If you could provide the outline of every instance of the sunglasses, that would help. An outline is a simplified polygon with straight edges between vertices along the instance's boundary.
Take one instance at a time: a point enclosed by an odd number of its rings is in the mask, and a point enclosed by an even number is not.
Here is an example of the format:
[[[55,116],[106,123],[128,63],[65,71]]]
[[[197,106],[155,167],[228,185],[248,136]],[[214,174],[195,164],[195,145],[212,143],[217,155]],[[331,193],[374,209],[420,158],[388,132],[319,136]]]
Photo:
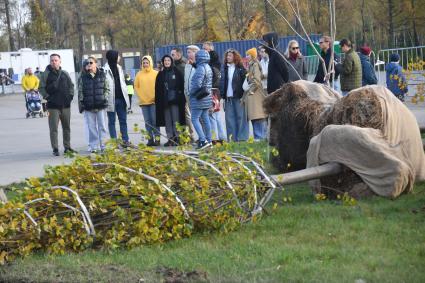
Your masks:
[[[95,64],[95,62],[91,61],[89,61],[88,64],[93,65],[91,64]]]
[[[293,47],[290,49],[294,50],[298,50],[300,48],[298,47]]]

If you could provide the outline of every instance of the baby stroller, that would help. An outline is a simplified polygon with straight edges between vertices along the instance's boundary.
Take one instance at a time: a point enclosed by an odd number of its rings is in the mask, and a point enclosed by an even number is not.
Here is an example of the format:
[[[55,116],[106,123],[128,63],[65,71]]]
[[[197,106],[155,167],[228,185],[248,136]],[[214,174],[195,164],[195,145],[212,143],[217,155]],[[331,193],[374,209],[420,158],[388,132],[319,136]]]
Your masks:
[[[38,114],[39,117],[43,117],[44,113],[42,107],[42,98],[38,91],[32,90],[26,92],[25,96],[26,100],[26,107],[27,109],[26,118],[29,118],[31,115],[34,119]]]

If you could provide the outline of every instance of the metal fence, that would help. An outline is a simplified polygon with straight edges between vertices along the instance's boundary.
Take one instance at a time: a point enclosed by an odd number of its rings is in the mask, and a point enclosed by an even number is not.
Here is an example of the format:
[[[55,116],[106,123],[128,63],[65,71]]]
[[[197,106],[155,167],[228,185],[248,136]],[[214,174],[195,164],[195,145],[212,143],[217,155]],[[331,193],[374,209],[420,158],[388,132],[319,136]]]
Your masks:
[[[391,55],[395,53],[399,55],[400,59],[399,63],[404,69],[408,69],[409,63],[415,63],[421,61],[425,61],[425,46],[415,46],[413,47],[386,49],[381,50],[376,53],[375,69],[378,75],[378,81],[381,83],[385,83],[385,65],[389,63]],[[412,86],[421,84],[425,83],[424,70],[412,70],[411,74],[408,78],[408,85]]]
[[[230,48],[234,48],[244,57],[247,50],[254,47],[261,45],[261,40],[241,40],[237,41],[232,41],[214,42],[214,47],[220,58],[220,61],[224,61],[222,57],[226,50]],[[303,54],[307,54],[307,45],[309,44],[297,36],[287,36],[279,38],[279,43],[278,48],[281,52],[285,51],[290,40],[297,40],[299,43],[300,49]],[[172,48],[177,47],[182,48],[180,49],[185,50],[188,44],[183,45],[169,45],[163,46],[156,48],[155,53],[156,60],[160,60],[165,54],[170,54]],[[310,36],[313,42],[318,42],[321,36],[322,35],[312,34]],[[196,45],[202,49],[202,43],[198,43],[194,45]]]
[[[401,48],[388,49],[384,49],[377,52],[377,63],[380,62],[389,63],[391,54],[396,53],[400,56],[400,65],[405,69],[407,69],[409,63],[416,62],[420,60],[423,61],[425,60],[425,46],[417,46],[413,47]]]

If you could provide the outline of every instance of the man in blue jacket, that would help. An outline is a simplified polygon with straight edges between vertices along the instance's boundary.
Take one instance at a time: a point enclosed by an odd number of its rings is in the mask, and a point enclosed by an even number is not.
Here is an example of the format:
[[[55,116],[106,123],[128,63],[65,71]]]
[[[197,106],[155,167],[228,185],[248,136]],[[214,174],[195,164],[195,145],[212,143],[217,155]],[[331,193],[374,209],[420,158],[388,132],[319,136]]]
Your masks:
[[[399,56],[396,52],[390,55],[390,61],[385,68],[386,72],[386,80],[387,88],[392,91],[394,95],[402,101],[404,101],[404,97],[408,90],[408,86],[406,78],[402,71],[402,67],[399,64]]]
[[[374,85],[377,84],[377,79],[374,68],[370,61],[370,56],[372,49],[367,46],[364,46],[360,48],[360,58],[362,69],[362,86],[370,85]]]

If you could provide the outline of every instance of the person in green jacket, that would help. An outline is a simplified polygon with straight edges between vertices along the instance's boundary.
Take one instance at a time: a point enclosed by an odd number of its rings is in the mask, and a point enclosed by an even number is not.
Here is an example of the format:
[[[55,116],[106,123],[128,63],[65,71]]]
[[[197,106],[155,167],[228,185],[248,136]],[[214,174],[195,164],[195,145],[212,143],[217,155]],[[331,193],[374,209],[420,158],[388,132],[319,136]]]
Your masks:
[[[342,66],[342,70],[340,80],[342,95],[344,96],[350,91],[354,89],[362,87],[362,68],[360,58],[354,50],[351,42],[347,38],[340,41],[341,50],[345,53],[345,57]]]
[[[134,82],[131,78],[129,74],[125,74],[125,81],[127,88],[128,95],[129,97],[129,106],[127,112],[128,114],[133,113],[132,108],[132,97],[134,94]]]

